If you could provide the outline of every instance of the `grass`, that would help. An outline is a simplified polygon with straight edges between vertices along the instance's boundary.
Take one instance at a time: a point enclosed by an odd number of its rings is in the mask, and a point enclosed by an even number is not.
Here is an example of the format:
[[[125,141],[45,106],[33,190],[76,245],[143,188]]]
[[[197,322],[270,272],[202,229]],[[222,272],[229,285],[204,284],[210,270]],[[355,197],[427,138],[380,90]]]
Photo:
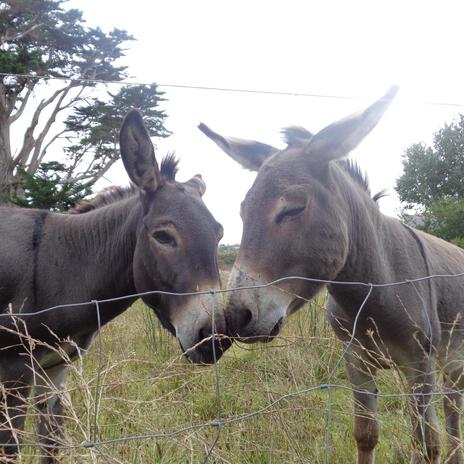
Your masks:
[[[223,419],[259,410],[283,395],[325,383],[343,348],[333,335],[324,318],[323,301],[319,299],[303,308],[290,319],[280,338],[268,344],[244,345],[236,344],[223,356],[217,368],[191,365],[182,358],[176,340],[161,328],[151,312],[139,302],[102,330],[103,353],[100,386],[97,439],[103,440],[134,435],[169,432],[191,425],[215,420],[218,408]],[[326,389],[311,392],[282,401],[262,414],[217,429],[210,427],[187,431],[170,438],[142,439],[102,446],[99,453],[92,449],[65,450],[61,452],[62,463],[202,463],[214,443],[208,463],[323,463],[326,443],[328,396]],[[95,390],[99,360],[97,339],[86,357],[75,363],[69,379],[69,393],[71,400],[67,407],[65,443],[82,443],[92,440],[94,418]],[[376,463],[407,462],[411,430],[405,400],[395,398],[379,400],[381,431]],[[350,392],[332,390],[332,425],[327,449],[330,463],[344,464],[355,462],[355,444],[352,435],[352,405]],[[398,391],[401,383],[394,373],[387,371],[380,376],[379,387],[382,392]],[[342,363],[332,379],[333,383],[348,384]],[[38,451],[27,448],[22,463],[36,462],[27,455]],[[216,373],[219,377],[220,396],[217,404]]]

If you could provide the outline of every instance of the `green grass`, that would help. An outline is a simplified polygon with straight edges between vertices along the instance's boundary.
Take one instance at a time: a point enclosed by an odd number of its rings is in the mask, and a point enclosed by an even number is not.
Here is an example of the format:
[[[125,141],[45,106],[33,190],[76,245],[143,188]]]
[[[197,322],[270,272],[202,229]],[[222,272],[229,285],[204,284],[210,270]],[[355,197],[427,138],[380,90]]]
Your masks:
[[[176,340],[161,328],[147,308],[140,302],[102,330],[103,351],[97,439],[103,440],[141,434],[168,432],[194,424],[215,420],[218,408],[223,419],[256,411],[283,395],[324,383],[341,353],[342,346],[334,337],[324,318],[323,302],[319,300],[303,308],[291,318],[280,338],[268,344],[234,345],[223,357],[218,365],[220,396],[218,406],[216,393],[216,368],[188,364],[181,356]],[[327,425],[327,390],[317,390],[281,402],[266,412],[221,428],[218,439],[209,459],[209,463],[323,463]],[[68,450],[61,453],[63,463],[202,463],[210,446],[214,443],[218,429],[209,427],[183,432],[171,438],[137,440],[101,446],[104,456],[90,449]],[[77,362],[69,380],[71,403],[67,406],[66,443],[81,443],[92,439],[96,375],[99,360],[97,339],[83,362]],[[381,432],[377,463],[407,462],[411,433],[406,402],[401,399],[379,400]],[[334,390],[332,397],[332,424],[329,443],[329,462],[340,464],[355,462],[355,445],[352,435],[352,405],[350,392]],[[379,385],[382,392],[398,391],[400,382],[394,373],[387,371],[381,375]],[[348,384],[342,363],[332,379],[333,383]],[[24,463],[34,462],[25,456]],[[28,450],[27,454],[38,451]]]

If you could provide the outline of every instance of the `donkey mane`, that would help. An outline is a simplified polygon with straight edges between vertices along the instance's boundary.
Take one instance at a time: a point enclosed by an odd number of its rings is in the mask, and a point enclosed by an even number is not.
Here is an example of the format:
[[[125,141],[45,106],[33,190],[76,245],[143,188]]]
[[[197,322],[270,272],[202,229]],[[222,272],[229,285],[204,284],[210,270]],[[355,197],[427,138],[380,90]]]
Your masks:
[[[93,198],[89,200],[84,200],[80,202],[74,207],[68,210],[68,213],[73,214],[82,214],[131,197],[137,193],[138,189],[133,184],[128,187],[114,186],[110,186],[104,189]],[[161,163],[160,170],[161,177],[165,180],[173,182],[178,171],[178,165],[179,161],[176,157],[174,152],[166,154]]]
[[[68,213],[73,214],[82,214],[105,206],[132,196],[137,192],[137,188],[131,184],[129,187],[114,186],[110,186],[104,189],[93,198],[89,200],[84,200],[80,202],[74,207],[68,210]]]
[[[178,171],[179,160],[176,156],[174,152],[169,152],[163,159],[161,163],[160,170],[161,177],[165,180],[173,182],[175,181],[175,177]]]
[[[336,162],[351,178],[353,180],[365,191],[370,194],[370,188],[368,179],[366,175],[362,170],[356,161],[349,159],[343,159]]]
[[[344,159],[336,162],[351,178],[353,180],[371,197],[371,193],[368,178],[357,163],[357,162],[351,159]],[[380,199],[389,195],[388,189],[384,189],[374,194],[371,198],[374,203],[378,204]]]

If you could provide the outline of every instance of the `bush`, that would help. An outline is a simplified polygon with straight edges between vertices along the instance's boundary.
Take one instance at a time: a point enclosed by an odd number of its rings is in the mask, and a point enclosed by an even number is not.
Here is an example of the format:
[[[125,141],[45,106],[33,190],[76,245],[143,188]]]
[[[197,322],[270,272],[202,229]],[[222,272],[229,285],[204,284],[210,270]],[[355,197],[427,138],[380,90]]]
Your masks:
[[[222,270],[226,270],[230,269],[233,265],[236,259],[238,253],[239,245],[220,245],[218,253],[219,255],[219,268]]]

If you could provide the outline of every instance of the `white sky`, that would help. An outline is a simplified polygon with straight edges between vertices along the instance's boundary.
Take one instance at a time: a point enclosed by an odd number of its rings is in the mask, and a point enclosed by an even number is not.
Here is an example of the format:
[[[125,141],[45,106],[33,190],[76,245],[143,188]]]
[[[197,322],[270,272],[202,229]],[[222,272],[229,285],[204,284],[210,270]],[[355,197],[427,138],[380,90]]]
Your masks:
[[[352,155],[368,174],[373,192],[393,186],[401,171],[401,156],[407,146],[417,141],[432,142],[433,133],[464,110],[464,67],[463,36],[464,1],[354,1],[236,0],[232,1],[210,0],[71,0],[68,5],[82,10],[89,25],[108,30],[113,27],[125,29],[138,40],[129,44],[124,62],[133,81],[283,91],[361,97],[361,100],[277,96],[165,88],[167,100],[163,107],[169,115],[165,126],[175,133],[166,140],[156,141],[158,161],[168,151],[175,150],[181,158],[179,180],[185,180],[198,172],[202,174],[208,185],[205,202],[225,229],[224,243],[239,243],[241,234],[239,204],[253,181],[254,174],[241,169],[195,128],[201,120],[222,134],[255,139],[281,147],[279,129],[289,125],[302,125],[314,132],[335,120],[364,107],[380,96],[394,83],[402,87],[399,95],[379,125]],[[393,194],[380,202],[383,213],[394,215],[400,206]],[[116,184],[128,183],[120,164],[110,172],[109,179]],[[417,102],[438,102],[463,103],[462,107],[424,105]]]

